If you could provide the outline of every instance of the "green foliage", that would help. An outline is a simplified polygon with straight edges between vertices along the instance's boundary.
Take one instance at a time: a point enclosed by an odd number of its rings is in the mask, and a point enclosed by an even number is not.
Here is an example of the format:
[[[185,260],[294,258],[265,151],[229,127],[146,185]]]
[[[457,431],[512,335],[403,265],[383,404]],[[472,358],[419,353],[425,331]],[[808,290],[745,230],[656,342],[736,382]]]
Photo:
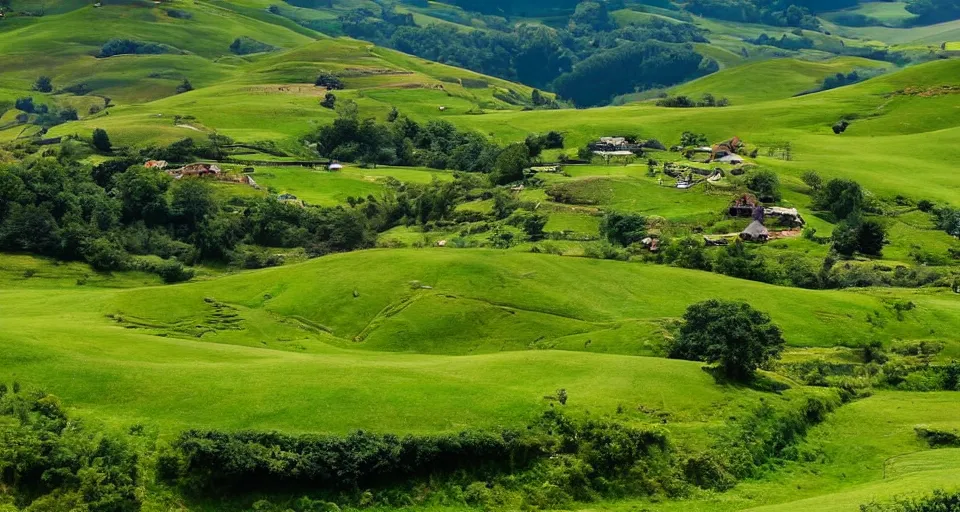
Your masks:
[[[174,52],[172,48],[166,45],[156,43],[127,39],[111,39],[101,47],[97,57],[104,58],[120,55],[138,54],[149,54],[154,55]]]
[[[524,144],[513,144],[502,150],[496,159],[490,176],[491,182],[496,185],[504,185],[524,180],[524,170],[530,165],[528,147]]]
[[[776,277],[768,266],[765,258],[757,249],[748,247],[743,241],[738,239],[718,253],[714,261],[713,267],[714,271],[728,276],[762,282],[774,282]]]
[[[176,94],[182,94],[193,90],[194,89],[190,81],[185,78],[175,89]]]
[[[680,141],[680,146],[685,147],[689,147],[704,146],[708,144],[708,138],[702,133],[699,134],[688,131],[684,131],[681,136]]]
[[[779,202],[782,198],[779,177],[772,171],[764,169],[749,173],[745,180],[745,183],[748,189],[755,194],[760,201],[770,203]]]
[[[26,510],[74,510],[136,512],[140,510],[143,492],[137,454],[123,439],[87,429],[82,422],[68,418],[58,397],[40,392],[25,397],[15,385],[15,392],[0,395],[0,482]]]
[[[617,244],[624,247],[639,242],[646,236],[647,230],[647,218],[638,214],[615,212],[608,212],[601,221],[600,228],[600,234],[606,238],[610,243]]]
[[[886,240],[887,229],[881,221],[871,218],[865,218],[860,215],[853,215],[841,222],[834,230],[832,237],[832,247],[836,252],[845,256],[851,256],[856,253],[880,257]]]
[[[47,76],[40,76],[36,81],[33,86],[33,90],[44,93],[49,93],[53,91],[52,80]]]
[[[771,323],[769,316],[754,309],[748,303],[710,300],[692,305],[687,309],[677,339],[670,348],[670,357],[718,364],[725,376],[735,380],[746,380],[752,377],[756,369],[778,359],[785,345],[780,328]]]
[[[593,106],[608,102],[615,96],[658,85],[665,86],[676,84],[718,70],[718,65],[713,61],[705,67],[701,66],[703,58],[693,50],[693,46],[670,46],[657,42],[631,43],[596,54],[578,63],[571,72],[558,78],[554,84],[555,89],[559,95],[573,101],[579,106]]]
[[[319,87],[323,87],[329,90],[341,90],[345,88],[345,85],[339,77],[329,72],[322,71],[315,80],[315,85]]]
[[[232,53],[239,55],[246,55],[258,53],[269,52],[276,50],[276,47],[256,40],[247,36],[241,36],[234,40],[231,44],[229,48]]]
[[[92,140],[93,146],[98,150],[104,152],[110,152],[112,149],[112,145],[109,136],[105,130],[98,128],[93,131]]]
[[[882,502],[874,501],[860,506],[860,512],[947,512],[960,509],[960,492],[949,492],[939,489],[934,491],[932,495],[917,498],[907,497],[901,497],[888,502]]]
[[[839,221],[845,219],[861,209],[865,201],[864,193],[859,184],[851,180],[843,179],[833,179],[814,194],[814,207],[820,210],[832,212]]]

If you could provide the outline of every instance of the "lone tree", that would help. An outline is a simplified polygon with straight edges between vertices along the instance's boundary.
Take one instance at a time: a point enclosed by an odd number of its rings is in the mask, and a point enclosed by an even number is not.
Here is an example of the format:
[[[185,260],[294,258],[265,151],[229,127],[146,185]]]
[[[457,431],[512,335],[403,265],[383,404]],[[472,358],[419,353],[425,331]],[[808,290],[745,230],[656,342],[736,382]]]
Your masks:
[[[94,130],[92,140],[94,147],[98,150],[104,152],[108,152],[112,150],[112,144],[106,131],[102,129],[98,128]]]
[[[40,76],[36,81],[33,86],[33,90],[44,93],[48,93],[53,91],[52,81],[50,77],[44,76]]]
[[[686,311],[679,336],[671,347],[669,356],[673,358],[716,363],[725,376],[733,380],[746,381],[753,377],[755,370],[770,361],[779,358],[785,345],[780,328],[771,323],[769,316],[754,309],[748,303],[724,301],[714,299],[691,305]]]

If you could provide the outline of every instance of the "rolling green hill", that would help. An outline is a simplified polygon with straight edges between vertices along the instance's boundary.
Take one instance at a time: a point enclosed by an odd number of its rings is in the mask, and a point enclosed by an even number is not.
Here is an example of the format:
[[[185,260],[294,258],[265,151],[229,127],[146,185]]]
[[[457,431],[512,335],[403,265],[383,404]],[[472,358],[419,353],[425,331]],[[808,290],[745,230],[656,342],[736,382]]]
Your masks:
[[[902,2],[863,2],[847,11],[819,13],[823,31],[694,17],[674,3],[619,3],[602,31],[583,26],[605,6],[543,11],[544,17],[481,15],[444,2],[405,2],[387,10],[370,0],[13,1],[0,23],[0,243],[21,252],[0,254],[0,512],[37,512],[24,506],[50,489],[19,490],[6,469],[32,448],[10,433],[63,404],[70,426],[97,431],[88,444],[58,454],[65,460],[109,441],[136,450],[139,505],[129,512],[592,510],[594,511],[858,511],[861,504],[940,490],[956,491],[960,452],[960,240],[939,223],[941,213],[960,206],[960,60],[951,57],[958,22],[899,27],[910,16]],[[503,428],[523,441],[548,445],[549,457],[527,467],[513,463],[335,491],[311,486],[316,482],[260,492],[260,483],[288,469],[280,463],[250,481],[248,487],[211,489],[162,477],[166,470],[185,475],[185,459],[169,459],[179,433],[192,429],[342,436],[360,430],[391,436],[465,433],[460,441]],[[438,25],[485,43],[516,32],[550,41],[559,33],[572,66],[649,30],[678,25],[696,35],[691,43],[662,42],[715,60],[720,71],[670,88],[636,91],[620,98],[625,105],[578,109],[545,91],[537,102],[533,87],[413,56],[342,35],[348,22],[368,40],[386,40],[384,17]],[[666,358],[688,306],[711,298],[746,302],[771,318],[786,342],[786,352],[747,383],[728,380],[702,363]],[[726,213],[733,198],[759,192],[751,179],[771,170],[779,196],[767,204],[798,209],[808,224],[766,244],[706,246],[705,238],[737,237],[751,218],[733,218]],[[686,149],[739,136],[746,143],[745,166],[705,162],[705,155],[647,148],[641,156],[608,161],[587,151],[587,144],[607,135],[655,139],[669,149],[686,133],[703,134]],[[810,175],[856,180],[865,192],[862,203],[846,223],[816,201],[818,186]],[[147,158],[170,158],[172,164],[217,160],[229,178],[209,187],[159,175],[140,166]],[[341,119],[375,141],[372,151],[341,159],[311,135]],[[838,253],[839,236],[852,220],[878,222],[882,254]],[[736,266],[758,261],[772,271],[765,282],[728,277],[715,263],[743,248]],[[458,173],[428,156],[448,157],[480,141],[483,172]],[[180,161],[150,151],[186,138],[230,147],[225,153],[193,152]],[[668,108],[649,100],[661,92],[698,99],[706,93],[731,100],[727,107]],[[720,180],[678,189],[665,163],[708,173],[721,169]],[[885,73],[851,85],[811,93],[830,77],[868,68]],[[712,273],[664,254],[687,242],[714,265]],[[614,212],[642,225],[634,243],[616,241],[610,225]],[[810,39],[812,47],[789,49],[750,43],[762,34]],[[603,435],[565,447],[555,436],[591,424]],[[105,43],[126,38],[148,52],[98,57]],[[339,462],[344,472],[357,471],[379,446],[360,445],[358,458]],[[851,27],[837,24],[852,13],[873,17],[890,26]],[[373,158],[410,149],[418,158],[389,166]],[[45,251],[20,242],[33,233],[54,232]],[[333,73],[345,87],[329,91],[313,84],[320,73]],[[252,443],[232,445],[238,474]],[[93,146],[95,128],[108,131],[112,150]],[[358,112],[321,106],[332,91],[340,106],[355,101]],[[275,462],[289,454],[268,445],[257,457]],[[542,151],[533,151],[539,135],[564,140]],[[75,110],[77,117],[41,126],[40,119]],[[596,478],[595,466],[617,467],[616,479]],[[33,91],[38,76],[50,76],[54,91]],[[230,48],[238,38],[260,50],[248,55]],[[644,453],[628,453],[632,442],[655,439]],[[162,203],[168,217],[152,219],[146,207]],[[44,510],[59,510],[70,495],[55,495]],[[164,262],[185,272],[172,278],[155,266]],[[47,189],[50,175],[70,183],[64,190]],[[413,131],[401,144],[385,136],[401,129]],[[501,182],[493,178],[516,163],[517,175]],[[325,501],[312,509],[299,500],[305,493]],[[936,430],[942,446],[921,437],[922,429]],[[528,66],[540,65],[550,52],[526,56]],[[338,173],[321,168],[331,159],[346,165]],[[644,236],[661,240],[667,249],[651,250]],[[209,240],[230,242],[218,258]],[[334,245],[334,237],[358,237],[357,244]],[[33,397],[30,410],[19,408],[17,397]],[[544,417],[562,418],[543,432]],[[840,120],[850,122],[842,134],[833,130]],[[26,96],[49,111],[22,104]]]
[[[857,69],[875,69],[884,67],[885,63],[859,58],[846,57],[820,62],[804,61],[793,59],[775,59],[746,64],[725,70],[671,89],[672,94],[688,96],[698,98],[703,94],[710,93],[717,97],[727,97],[734,105],[787,98],[813,90],[820,86],[824,78],[840,73],[845,74]],[[757,83],[768,84],[762,88],[756,88]]]

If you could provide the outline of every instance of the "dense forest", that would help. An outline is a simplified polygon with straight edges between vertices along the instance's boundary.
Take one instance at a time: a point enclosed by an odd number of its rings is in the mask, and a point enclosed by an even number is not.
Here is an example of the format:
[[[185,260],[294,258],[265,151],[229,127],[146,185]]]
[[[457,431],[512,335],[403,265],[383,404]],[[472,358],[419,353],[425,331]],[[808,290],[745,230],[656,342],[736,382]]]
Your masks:
[[[686,81],[718,68],[704,59],[685,43],[706,41],[704,34],[692,24],[674,23],[656,18],[618,29],[605,2],[581,2],[572,14],[568,25],[561,27],[525,24],[513,25],[495,17],[484,18],[495,30],[463,31],[449,25],[418,26],[410,14],[398,14],[393,6],[380,6],[379,13],[368,9],[358,9],[344,15],[339,19],[346,34],[428,59],[558,92],[565,98],[580,106],[592,106],[608,102],[616,95]],[[598,92],[584,80],[584,73],[602,73],[613,81]],[[619,73],[623,66],[640,68],[628,73]],[[650,40],[669,44],[647,44]]]

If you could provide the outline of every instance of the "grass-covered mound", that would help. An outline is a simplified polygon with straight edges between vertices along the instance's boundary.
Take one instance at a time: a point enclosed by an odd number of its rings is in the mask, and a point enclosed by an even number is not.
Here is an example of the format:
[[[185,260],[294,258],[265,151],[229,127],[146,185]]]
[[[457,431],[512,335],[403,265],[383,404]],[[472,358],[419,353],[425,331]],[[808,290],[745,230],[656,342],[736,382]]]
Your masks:
[[[207,313],[204,298],[304,320],[338,338],[345,347],[455,354],[536,348],[559,348],[634,354],[655,352],[670,321],[680,316],[689,304],[709,298],[742,299],[767,312],[783,327],[787,341],[796,346],[858,345],[873,340],[942,338],[951,341],[956,323],[945,311],[960,308],[960,301],[951,293],[897,290],[857,292],[812,291],[777,287],[710,274],[660,266],[486,250],[380,250],[333,256],[302,264],[179,287],[136,290],[120,294],[112,311],[123,318],[161,325],[189,324]],[[898,322],[894,302],[908,299],[918,306]]]

